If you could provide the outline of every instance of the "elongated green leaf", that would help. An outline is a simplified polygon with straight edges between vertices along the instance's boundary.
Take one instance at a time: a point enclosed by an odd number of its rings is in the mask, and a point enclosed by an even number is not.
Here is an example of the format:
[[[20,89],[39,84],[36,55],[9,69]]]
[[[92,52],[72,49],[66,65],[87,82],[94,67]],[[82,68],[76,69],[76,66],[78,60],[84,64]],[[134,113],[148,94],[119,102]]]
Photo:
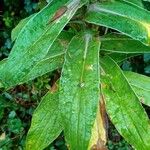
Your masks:
[[[85,34],[77,36],[72,40],[69,46],[67,51],[64,65],[60,82],[60,103],[62,119],[63,124],[65,133],[65,137],[70,149],[72,150],[77,149],[84,150],[88,148],[89,143],[91,136],[92,129],[96,116],[97,111],[97,107],[99,100],[99,84],[100,82],[98,77],[99,73],[99,53],[100,43],[99,39],[94,37],[89,33],[85,33]]]
[[[135,149],[140,150],[146,150],[150,149],[150,127],[149,120],[135,93],[133,91],[130,84],[128,82],[118,65],[109,57],[106,57],[101,60],[101,65],[103,69],[103,71],[101,75],[102,87],[102,92],[103,92],[106,103],[106,105],[107,111],[113,123],[122,136],[132,145],[133,145]]]
[[[131,3],[125,1],[119,0],[115,0],[111,1],[98,3],[93,4],[89,6],[89,10],[86,16],[85,20],[90,23],[94,23],[95,24],[105,26],[114,29],[126,34],[134,39],[139,40],[145,44],[148,45],[150,45],[150,32],[149,28],[150,24],[150,13],[146,10]]]
[[[109,34],[107,35],[106,35],[101,38],[102,42],[101,46],[101,50],[113,52],[118,53],[150,53],[150,47],[148,46],[146,46],[140,42],[136,40],[130,38],[126,36],[119,34]]]
[[[39,105],[35,111],[33,115],[31,126],[28,133],[26,141],[26,150],[41,150],[45,148],[52,142],[53,142],[61,132],[62,130],[62,128],[60,124],[60,115],[58,107],[59,100],[58,99],[59,97],[57,92],[52,93],[48,92],[42,99],[41,103]]]
[[[72,17],[79,7],[80,8],[87,1],[83,0],[82,1],[76,0],[63,0],[59,1],[55,0],[51,3],[36,15],[29,20],[29,21],[24,27],[19,34],[15,44],[11,52],[8,60],[4,66],[0,69],[0,79],[1,81],[4,85],[6,87],[12,86],[19,82],[26,76],[26,72],[29,72],[31,68],[35,65],[46,56],[53,43],[64,27]],[[58,18],[54,20],[53,19],[53,16],[55,16],[55,13],[58,13],[58,11],[62,10],[63,6],[66,8],[66,11]]]
[[[129,82],[132,86],[133,89],[138,96],[141,102],[146,105],[150,106],[150,83],[149,85],[150,81],[150,78],[146,76],[132,72],[124,72],[124,73],[127,78]]]
[[[16,41],[15,40],[18,36],[22,29],[28,22],[31,18],[35,16],[37,14],[32,14],[32,15],[20,21],[18,25],[12,30],[11,37],[12,41]]]

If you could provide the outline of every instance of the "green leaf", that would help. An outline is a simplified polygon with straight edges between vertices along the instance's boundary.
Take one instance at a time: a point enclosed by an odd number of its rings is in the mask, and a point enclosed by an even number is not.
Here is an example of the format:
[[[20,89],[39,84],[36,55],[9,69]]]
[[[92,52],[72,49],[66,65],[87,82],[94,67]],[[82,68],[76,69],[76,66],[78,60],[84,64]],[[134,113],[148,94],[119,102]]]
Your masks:
[[[149,77],[139,74],[132,72],[124,72],[124,73],[127,78],[129,82],[132,86],[133,89],[138,96],[140,101],[144,104],[150,106],[150,83],[149,85],[150,81],[150,77]]]
[[[23,82],[28,81],[34,79],[39,76],[44,75],[44,74],[60,68],[62,67],[64,60],[64,56],[66,49],[67,48],[69,43],[73,36],[73,34],[72,33],[63,31],[55,41],[45,58],[36,64],[25,77],[23,80]]]
[[[37,14],[32,14],[32,15],[20,21],[16,27],[12,30],[11,37],[12,41],[15,41],[22,29],[28,22],[31,18],[35,16]]]
[[[42,99],[42,100],[39,105],[35,111],[33,115],[32,120],[31,126],[28,133],[26,141],[26,150],[41,150],[45,148],[58,137],[59,134],[61,133],[62,129],[60,122],[60,115],[58,107],[59,99],[59,97],[58,92],[52,92],[54,93],[48,92]]]
[[[150,53],[150,47],[148,46],[146,46],[140,42],[136,40],[130,38],[126,36],[119,34],[110,34],[103,36],[101,39],[102,44],[101,45],[101,50],[106,51],[118,53]]]
[[[2,59],[4,60],[0,61],[0,68],[2,68],[5,63],[6,63],[7,59]],[[0,80],[0,89],[3,88],[4,88],[4,86]]]
[[[0,61],[0,66],[1,68],[3,64],[6,63],[7,59],[4,59]]]
[[[62,119],[63,124],[64,128],[65,136],[67,143],[72,150],[77,149],[84,150],[88,148],[89,142],[91,137],[92,127],[94,126],[94,122],[96,118],[97,109],[99,98],[100,93],[99,88],[100,81],[99,80],[99,53],[100,43],[99,38],[92,37],[91,33],[84,33],[73,38],[70,44],[66,53],[65,62],[63,67],[62,74],[60,81],[60,103]]]
[[[64,60],[64,55],[67,47],[70,41],[74,35],[70,32],[64,31],[60,33],[60,34],[53,44],[51,48],[45,58],[40,61],[34,66],[33,67],[29,72],[26,72],[26,76],[19,81],[14,84],[21,84],[30,80],[32,80],[49,72],[51,72],[57,69],[62,67]],[[6,63],[7,59],[3,59],[5,60],[0,61],[0,67]],[[0,87],[2,86],[1,84]]]
[[[103,72],[101,72],[102,92],[104,95],[104,97],[106,104],[107,111],[113,123],[119,132],[135,149],[142,150],[146,150],[150,149],[150,128],[149,119],[139,101],[139,100],[136,95],[132,89],[130,83],[129,85],[128,81],[119,67],[111,58],[107,56],[101,59],[101,64]]]
[[[49,72],[51,72],[62,67],[64,60],[64,55],[66,48],[65,46],[60,43],[64,41],[65,40],[60,41],[60,39],[57,39],[52,46],[49,52],[45,58],[40,61],[34,66],[28,71],[30,72],[26,72],[26,76],[25,76],[21,79],[16,81],[13,85],[13,86],[16,85],[24,83],[30,80],[32,80]],[[6,63],[7,59],[4,60],[0,62],[0,67],[4,67],[2,66]],[[4,87],[2,86],[4,85],[0,84],[0,88]],[[65,41],[66,43],[70,41]],[[12,85],[8,87],[9,89]]]
[[[143,5],[142,0],[121,0],[123,1],[127,1],[134,4],[139,5],[137,6],[143,7]]]
[[[125,1],[119,0],[113,0],[113,1],[97,3],[90,5],[85,20],[90,23],[94,23],[95,24],[100,25],[114,29],[123,33],[131,37],[136,40],[138,40],[142,42],[147,45],[150,45],[150,27],[149,29],[150,23],[150,13],[146,10],[131,3]]]
[[[19,34],[15,44],[9,56],[8,60],[3,66],[0,70],[0,79],[2,83],[3,83],[5,87],[9,87],[14,85],[21,81],[31,69],[34,66],[46,56],[53,43],[64,27],[69,21],[75,13],[75,12],[87,1],[83,0],[81,2],[74,0],[72,0],[67,3],[68,0],[63,0],[59,1],[55,0],[53,2],[49,4],[42,10],[29,20],[29,22],[24,26]],[[64,7],[61,6],[63,6],[68,9],[58,18],[54,20],[53,21],[53,16]]]
[[[141,54],[133,54],[135,53],[131,54],[133,53],[128,54],[122,53],[111,53],[107,55],[110,56],[113,60],[119,64],[122,64],[124,60],[128,59],[132,57],[140,55]]]

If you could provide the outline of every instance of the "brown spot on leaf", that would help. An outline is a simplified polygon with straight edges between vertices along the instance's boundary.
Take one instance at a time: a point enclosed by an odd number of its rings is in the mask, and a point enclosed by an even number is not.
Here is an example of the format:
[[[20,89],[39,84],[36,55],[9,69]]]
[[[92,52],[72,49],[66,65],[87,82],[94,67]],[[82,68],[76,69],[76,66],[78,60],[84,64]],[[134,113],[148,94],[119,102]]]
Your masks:
[[[108,120],[106,111],[105,102],[104,96],[102,93],[100,103],[100,112],[103,123],[103,126],[105,127],[106,135],[106,139],[108,136]]]
[[[51,93],[53,93],[57,91],[58,89],[58,87],[56,83],[54,83],[50,90]]]
[[[48,23],[48,24],[54,21],[62,16],[67,10],[67,6],[62,6],[61,8],[57,10],[53,17]]]
[[[91,148],[91,150],[108,150],[106,146],[105,147],[105,142],[103,140],[99,139],[98,138],[97,144],[93,145]]]

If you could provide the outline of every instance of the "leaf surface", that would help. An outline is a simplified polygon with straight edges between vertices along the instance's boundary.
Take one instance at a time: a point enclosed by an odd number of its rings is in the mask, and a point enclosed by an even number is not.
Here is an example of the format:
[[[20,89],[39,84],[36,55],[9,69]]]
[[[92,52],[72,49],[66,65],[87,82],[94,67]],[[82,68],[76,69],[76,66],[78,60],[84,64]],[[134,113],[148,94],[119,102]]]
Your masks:
[[[138,40],[142,42],[147,45],[150,45],[150,12],[149,12],[141,7],[139,7],[129,2],[120,0],[112,0],[114,1],[109,1],[98,3],[93,4],[89,6],[88,12],[85,19],[87,22],[97,24],[95,25],[100,25],[114,29],[123,33],[131,37],[136,40]]]
[[[43,59],[35,65],[25,77],[23,80],[23,82],[28,81],[34,79],[39,76],[44,75],[46,73],[53,71],[57,69],[62,68],[62,67],[64,60],[64,55],[68,46],[69,43],[73,36],[73,34],[65,31],[63,31],[55,41],[45,58]]]
[[[150,106],[150,83],[149,85],[150,81],[150,78],[144,75],[138,74],[139,73],[129,72],[124,72],[124,73],[127,78],[129,82],[132,86],[133,89],[138,96],[140,101],[144,104]]]
[[[85,33],[85,34],[74,37],[69,45],[65,58],[65,62],[63,67],[62,74],[60,81],[60,103],[62,119],[63,124],[64,128],[65,136],[69,148],[73,150],[77,148],[81,150],[84,150],[88,148],[89,143],[91,136],[92,129],[96,116],[100,93],[99,88],[100,81],[98,76],[99,75],[99,53],[100,43],[99,38],[92,37],[91,33]]]
[[[54,91],[56,92],[48,92],[42,99],[39,105],[35,111],[33,115],[32,120],[31,126],[28,133],[26,141],[26,150],[40,150],[46,148],[49,144],[55,140],[62,131],[62,127],[60,121],[60,113],[58,108],[59,98],[58,91]]]
[[[118,34],[107,34],[109,35],[102,36],[101,39],[102,44],[101,45],[101,50],[106,51],[118,53],[128,53],[126,54],[133,53],[150,53],[150,46],[147,46],[136,40],[130,38],[124,35]]]
[[[33,14],[28,17],[21,20],[16,27],[12,30],[11,35],[11,40],[14,41],[15,41],[22,29],[28,22],[31,18],[35,16],[37,14]]]
[[[132,89],[130,84],[119,67],[111,58],[107,56],[102,59],[101,60],[101,65],[103,72],[101,71],[102,92],[104,95],[104,97],[106,104],[107,111],[113,123],[121,135],[136,149],[141,150],[139,149],[146,150],[150,149],[150,128],[149,119],[140,103],[140,102],[137,96]]]

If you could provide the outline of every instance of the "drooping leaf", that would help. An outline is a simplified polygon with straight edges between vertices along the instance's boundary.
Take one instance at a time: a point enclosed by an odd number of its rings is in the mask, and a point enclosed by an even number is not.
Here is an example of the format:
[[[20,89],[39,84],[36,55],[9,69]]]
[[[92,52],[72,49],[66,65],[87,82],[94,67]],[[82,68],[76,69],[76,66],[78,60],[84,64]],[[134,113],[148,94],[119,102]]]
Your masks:
[[[142,42],[147,45],[150,45],[150,32],[149,28],[150,24],[150,13],[146,10],[131,3],[126,1],[118,0],[112,0],[114,1],[109,1],[98,3],[93,4],[89,6],[88,12],[85,19],[87,22],[95,24],[100,25],[114,29],[123,33],[131,37],[136,40],[138,40]]]
[[[150,78],[146,76],[132,72],[124,72],[124,73],[127,78],[129,82],[132,86],[133,89],[138,96],[140,101],[144,104],[150,106],[150,83],[149,85],[150,81]]]
[[[101,65],[103,72],[101,73],[102,91],[103,95],[104,93],[104,97],[106,104],[107,112],[109,115],[113,123],[122,136],[136,149],[139,149],[146,150],[150,149],[150,128],[149,119],[140,103],[139,98],[138,100],[137,96],[132,89],[130,84],[119,67],[111,58],[107,56],[101,59]]]
[[[0,68],[0,79],[3,85],[6,87],[12,86],[21,81],[32,68],[34,66],[41,60],[46,56],[53,43],[64,27],[72,17],[75,13],[82,5],[86,3],[86,0],[78,1],[80,0],[63,0],[59,1],[55,0],[49,4],[42,10],[29,20],[29,22],[23,27],[9,56],[8,60],[2,68]],[[61,6],[65,6],[67,9],[63,14],[51,22],[51,21],[56,14],[63,7]]]
[[[107,34],[109,35],[102,36],[101,41],[102,42],[101,46],[101,50],[106,51],[108,51],[118,53],[128,53],[126,54],[133,53],[150,53],[150,46],[146,46],[140,42],[136,40],[130,38],[126,36],[119,34]]]
[[[65,62],[63,67],[62,74],[60,81],[60,103],[62,119],[65,135],[66,141],[70,149],[77,149],[84,150],[88,148],[89,143],[91,136],[92,129],[96,117],[97,109],[97,104],[98,106],[100,92],[99,91],[99,84],[100,82],[98,77],[99,73],[99,53],[100,43],[99,38],[92,37],[91,33],[85,33],[85,34],[74,37],[70,44],[66,53]]]
[[[32,120],[31,126],[28,133],[26,141],[26,150],[41,150],[47,147],[50,143],[54,141],[62,131],[62,127],[60,121],[60,113],[58,108],[59,98],[58,91],[54,91],[56,92],[49,92],[43,97],[41,102],[35,111],[33,115]]]

